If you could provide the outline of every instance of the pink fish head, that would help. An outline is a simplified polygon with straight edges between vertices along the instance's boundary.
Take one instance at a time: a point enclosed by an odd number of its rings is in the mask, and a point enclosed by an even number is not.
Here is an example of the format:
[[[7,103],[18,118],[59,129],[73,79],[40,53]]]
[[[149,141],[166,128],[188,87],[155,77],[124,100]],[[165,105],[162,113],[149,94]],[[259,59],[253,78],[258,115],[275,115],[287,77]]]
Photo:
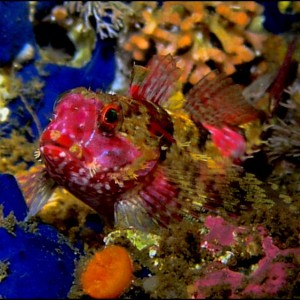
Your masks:
[[[162,132],[169,129],[172,135],[172,123],[168,121],[168,114],[153,103],[140,101],[138,102],[128,97],[118,95],[106,94],[99,92],[95,93],[84,88],[76,88],[64,94],[59,100],[55,107],[53,119],[44,131],[40,139],[40,153],[50,176],[59,185],[64,187],[92,207],[99,209],[99,199],[105,198],[108,202],[115,196],[133,187],[154,168],[162,154],[164,144],[168,143],[167,139],[161,138]]]

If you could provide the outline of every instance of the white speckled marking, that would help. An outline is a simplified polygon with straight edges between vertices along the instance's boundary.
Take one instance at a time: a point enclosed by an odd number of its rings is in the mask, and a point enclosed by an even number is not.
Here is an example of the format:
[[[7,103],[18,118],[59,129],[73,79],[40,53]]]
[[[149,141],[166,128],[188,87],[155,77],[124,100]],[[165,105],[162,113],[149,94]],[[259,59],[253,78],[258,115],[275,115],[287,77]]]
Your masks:
[[[82,175],[84,175],[86,173],[84,168],[80,168],[79,170],[79,174]]]
[[[66,157],[66,153],[62,151],[62,152],[59,153],[59,157],[61,158],[65,158]]]
[[[104,185],[104,186],[106,190],[110,190],[111,188],[108,182],[107,181]]]
[[[98,183],[94,185],[94,187],[96,190],[100,190],[103,186],[103,184],[102,183]]]

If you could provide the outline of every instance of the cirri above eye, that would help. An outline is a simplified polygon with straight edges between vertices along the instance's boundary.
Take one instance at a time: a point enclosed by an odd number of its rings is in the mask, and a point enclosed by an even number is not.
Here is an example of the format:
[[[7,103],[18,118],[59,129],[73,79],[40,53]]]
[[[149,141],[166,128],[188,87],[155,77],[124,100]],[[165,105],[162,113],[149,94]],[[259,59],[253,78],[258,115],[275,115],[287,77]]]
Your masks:
[[[109,104],[105,106],[104,106],[100,113],[99,120],[99,128],[102,130],[106,132],[110,132],[114,131],[121,121],[121,107],[116,104]]]

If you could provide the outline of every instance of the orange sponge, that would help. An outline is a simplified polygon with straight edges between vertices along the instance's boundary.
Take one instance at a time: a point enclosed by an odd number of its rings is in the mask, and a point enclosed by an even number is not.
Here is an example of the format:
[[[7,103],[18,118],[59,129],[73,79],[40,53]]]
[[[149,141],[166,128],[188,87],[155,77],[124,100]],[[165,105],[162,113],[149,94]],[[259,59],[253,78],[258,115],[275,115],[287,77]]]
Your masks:
[[[84,293],[85,293],[94,298],[115,298],[119,297],[130,284],[133,277],[133,266],[131,258],[127,250],[121,246],[111,245],[96,253],[88,263],[86,268],[81,275],[81,282]]]

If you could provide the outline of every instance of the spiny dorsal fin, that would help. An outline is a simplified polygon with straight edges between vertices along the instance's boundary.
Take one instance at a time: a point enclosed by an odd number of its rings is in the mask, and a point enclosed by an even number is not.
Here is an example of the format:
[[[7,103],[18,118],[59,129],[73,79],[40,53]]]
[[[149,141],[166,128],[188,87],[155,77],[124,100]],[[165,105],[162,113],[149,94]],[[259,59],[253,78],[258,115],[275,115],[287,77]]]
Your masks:
[[[150,101],[161,106],[163,105],[177,88],[179,78],[181,74],[181,70],[176,67],[175,61],[171,55],[162,56],[158,55],[154,55],[148,64],[146,68],[136,65],[133,67],[132,78],[129,92],[132,97],[137,100],[145,100]]]
[[[227,125],[236,126],[249,122],[257,118],[259,113],[256,109],[245,100],[242,94],[242,87],[239,85],[234,83],[231,78],[228,77],[224,74],[220,74],[216,71],[211,72],[202,79],[194,86],[190,90],[187,94],[186,97],[185,109],[190,113],[191,117],[196,124],[205,123],[216,126],[221,126],[227,124]]]

